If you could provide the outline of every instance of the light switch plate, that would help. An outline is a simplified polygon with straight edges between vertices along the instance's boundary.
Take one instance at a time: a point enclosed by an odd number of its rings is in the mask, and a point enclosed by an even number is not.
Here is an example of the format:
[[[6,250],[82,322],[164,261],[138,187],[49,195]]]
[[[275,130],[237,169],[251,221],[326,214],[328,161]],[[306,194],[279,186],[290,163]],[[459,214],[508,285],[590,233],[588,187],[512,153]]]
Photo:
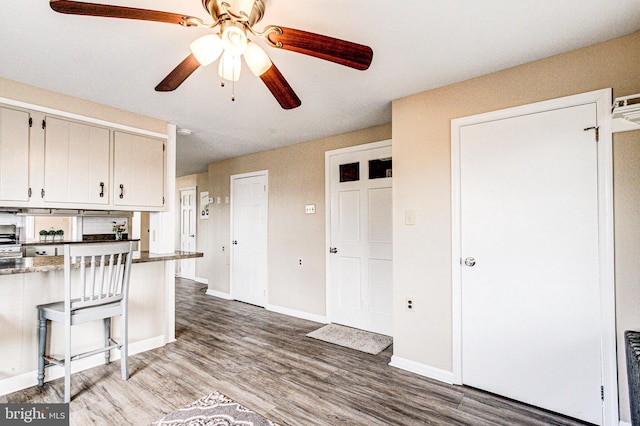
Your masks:
[[[310,204],[305,206],[305,214],[315,214],[316,210],[316,205],[314,204]]]
[[[405,210],[405,225],[415,225],[415,211],[413,210]]]

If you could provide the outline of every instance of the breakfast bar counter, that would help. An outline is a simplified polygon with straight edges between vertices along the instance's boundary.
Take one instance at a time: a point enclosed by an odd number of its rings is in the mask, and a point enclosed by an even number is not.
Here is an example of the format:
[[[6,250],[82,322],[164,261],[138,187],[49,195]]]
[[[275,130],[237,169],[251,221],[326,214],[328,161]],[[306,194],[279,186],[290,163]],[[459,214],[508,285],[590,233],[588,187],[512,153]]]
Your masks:
[[[6,275],[36,272],[63,271],[64,262],[64,256],[45,256],[43,257],[32,257],[0,260],[0,275]],[[203,253],[177,251],[173,253],[165,254],[157,254],[146,251],[133,252],[132,264],[141,263],[188,259],[193,258],[203,257]]]
[[[0,260],[0,395],[36,385],[38,353],[38,305],[64,300],[64,256],[42,256]],[[129,293],[129,355],[160,347],[175,340],[175,261],[193,258],[203,258],[203,253],[178,251],[165,254],[157,254],[142,251],[133,253]],[[72,353],[80,353],[103,345],[104,325],[99,321],[75,326],[72,342]],[[104,355],[98,354],[76,361],[72,368],[76,371],[104,364]],[[55,357],[64,353],[63,339],[52,339],[50,349]],[[63,368],[54,366],[47,371],[47,381],[63,376]],[[61,335],[63,330],[57,323],[50,326],[52,335]],[[113,329],[114,340],[118,341],[119,333],[116,318]],[[119,359],[119,351],[115,351],[111,359]],[[72,274],[80,274],[79,269],[72,269]]]

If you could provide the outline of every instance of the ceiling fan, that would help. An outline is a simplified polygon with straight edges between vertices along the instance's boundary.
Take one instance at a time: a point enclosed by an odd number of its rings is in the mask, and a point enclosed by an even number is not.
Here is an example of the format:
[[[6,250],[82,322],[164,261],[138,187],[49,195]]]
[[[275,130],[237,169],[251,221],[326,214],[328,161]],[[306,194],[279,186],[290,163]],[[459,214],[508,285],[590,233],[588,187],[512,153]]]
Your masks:
[[[219,59],[219,72],[223,86],[225,80],[234,82],[239,79],[242,56],[252,72],[261,79],[283,109],[292,109],[301,105],[301,101],[275,65],[260,46],[249,39],[249,35],[263,39],[269,46],[312,56],[359,70],[368,70],[374,53],[370,47],[318,34],[280,26],[269,25],[260,32],[253,27],[263,18],[267,0],[202,0],[203,6],[213,19],[213,24],[206,24],[199,18],[182,14],[143,9],[66,0],[50,0],[50,6],[56,13],[130,19],[169,23],[189,27],[218,28],[217,32],[202,36],[191,43],[191,53],[156,86],[155,90],[160,92],[176,90],[198,67],[208,65]]]

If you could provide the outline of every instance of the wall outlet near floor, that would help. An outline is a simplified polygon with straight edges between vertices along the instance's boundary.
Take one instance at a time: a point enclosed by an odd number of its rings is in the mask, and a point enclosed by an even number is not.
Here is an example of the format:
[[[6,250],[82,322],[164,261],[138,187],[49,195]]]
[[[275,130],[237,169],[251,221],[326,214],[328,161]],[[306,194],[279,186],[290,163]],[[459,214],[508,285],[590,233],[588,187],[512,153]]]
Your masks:
[[[413,298],[408,298],[407,297],[405,306],[408,311],[414,311],[414,302]]]

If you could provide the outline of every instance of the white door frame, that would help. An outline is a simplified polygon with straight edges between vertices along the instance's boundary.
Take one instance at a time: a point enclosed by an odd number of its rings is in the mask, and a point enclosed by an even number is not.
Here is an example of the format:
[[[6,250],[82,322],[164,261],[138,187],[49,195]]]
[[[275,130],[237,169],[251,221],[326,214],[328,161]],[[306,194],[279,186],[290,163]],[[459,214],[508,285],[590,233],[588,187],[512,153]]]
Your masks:
[[[331,174],[330,165],[332,156],[375,149],[385,147],[392,146],[392,139],[388,139],[382,141],[359,145],[333,150],[325,152],[325,265],[326,313],[327,322],[331,323],[333,319],[330,311],[331,289],[330,283],[331,275],[329,252],[331,244]]]
[[[235,250],[231,248],[232,244],[234,228],[234,181],[238,179],[260,176],[265,176],[267,181],[265,214],[267,219],[266,224],[267,229],[265,231],[267,236],[264,249],[266,255],[265,258],[266,265],[265,266],[265,291],[265,306],[268,306],[269,296],[268,263],[268,228],[269,222],[268,218],[269,192],[269,174],[268,170],[258,171],[232,175],[230,177],[230,226],[229,243],[228,247],[230,247],[230,277],[229,286],[230,290],[229,294],[231,299],[234,300],[234,278],[233,267],[235,259],[234,258],[234,254]]]
[[[191,279],[195,280],[196,276],[197,276],[196,272],[195,261],[197,259],[193,258],[191,259],[185,259],[181,260],[178,266],[178,275],[183,278]],[[195,210],[194,208],[195,215],[193,225],[194,223],[194,250],[197,245],[197,216],[198,218],[197,209],[197,189],[196,185],[191,187],[179,188],[180,203],[182,203],[182,193],[185,191],[194,191],[194,196]],[[183,267],[186,263],[190,263],[194,266],[192,268],[194,273],[193,277],[185,277],[183,274]],[[182,231],[184,228],[182,210],[182,204],[180,204],[180,245],[182,250]]]
[[[453,339],[453,375],[455,384],[462,384],[462,311],[461,300],[462,292],[461,269],[461,209],[460,200],[461,194],[460,181],[460,129],[465,126],[591,103],[596,103],[599,132],[599,140],[597,148],[598,166],[599,251],[600,271],[599,281],[600,291],[600,306],[602,322],[601,352],[602,356],[602,377],[604,389],[603,416],[603,424],[613,426],[619,423],[615,313],[615,305],[613,207],[613,170],[612,147],[611,116],[610,110],[612,102],[611,88],[595,91],[482,114],[451,120],[452,240],[452,317]]]

